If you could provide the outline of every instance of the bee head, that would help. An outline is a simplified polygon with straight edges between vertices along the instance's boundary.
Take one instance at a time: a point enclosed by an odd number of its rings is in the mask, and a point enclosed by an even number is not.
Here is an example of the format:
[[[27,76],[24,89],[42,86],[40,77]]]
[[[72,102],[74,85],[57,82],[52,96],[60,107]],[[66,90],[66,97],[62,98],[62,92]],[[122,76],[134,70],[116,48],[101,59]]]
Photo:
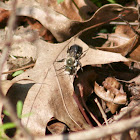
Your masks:
[[[77,60],[82,54],[82,47],[81,47],[78,45],[75,44],[71,46],[67,51],[67,53],[70,53],[68,54],[76,58]]]

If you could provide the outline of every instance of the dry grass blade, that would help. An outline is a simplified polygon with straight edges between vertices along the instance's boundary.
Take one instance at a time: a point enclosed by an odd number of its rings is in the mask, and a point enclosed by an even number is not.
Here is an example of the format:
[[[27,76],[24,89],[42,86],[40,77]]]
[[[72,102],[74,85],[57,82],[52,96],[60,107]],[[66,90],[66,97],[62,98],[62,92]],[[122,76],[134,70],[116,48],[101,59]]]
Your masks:
[[[108,124],[107,117],[104,111],[103,110],[103,109],[100,104],[97,98],[94,99],[99,108],[104,120],[106,124],[107,126]]]
[[[9,74],[17,71],[22,70],[33,67],[35,64],[32,64],[19,68],[5,72],[1,73],[4,74]]]

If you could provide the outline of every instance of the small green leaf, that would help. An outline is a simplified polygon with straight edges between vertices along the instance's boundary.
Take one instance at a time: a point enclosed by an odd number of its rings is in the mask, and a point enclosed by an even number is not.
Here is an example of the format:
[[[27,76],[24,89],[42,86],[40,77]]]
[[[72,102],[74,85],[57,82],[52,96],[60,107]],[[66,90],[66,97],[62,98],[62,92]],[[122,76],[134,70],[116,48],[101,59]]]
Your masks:
[[[116,3],[115,0],[106,0],[112,4],[115,4]]]
[[[20,70],[15,72],[11,75],[14,77],[15,77],[23,73],[25,71],[22,70]]]
[[[57,0],[58,5],[59,4],[63,2],[65,0]]]
[[[21,118],[22,111],[23,105],[22,101],[19,100],[17,103],[17,114],[18,118]]]
[[[3,112],[6,116],[10,116],[9,112],[7,110],[3,110]]]
[[[99,7],[103,6],[102,5],[102,3],[98,0],[93,0],[91,1]]]
[[[108,32],[107,29],[102,29],[98,32],[103,33],[107,33]]]
[[[13,123],[7,123],[0,125],[0,131],[4,130],[2,131],[4,131],[8,129],[15,128],[17,126]]]
[[[116,26],[114,26],[112,30],[112,32],[115,32],[116,28]]]

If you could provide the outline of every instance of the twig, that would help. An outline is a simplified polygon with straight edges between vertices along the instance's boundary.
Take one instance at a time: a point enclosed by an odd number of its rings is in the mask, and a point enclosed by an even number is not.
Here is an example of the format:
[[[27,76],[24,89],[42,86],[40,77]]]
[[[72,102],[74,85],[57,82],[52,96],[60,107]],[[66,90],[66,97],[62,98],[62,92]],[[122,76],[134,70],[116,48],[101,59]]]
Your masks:
[[[33,138],[28,132],[22,125],[20,120],[18,118],[13,108],[13,106],[9,99],[8,98],[4,96],[1,85],[2,85],[1,82],[2,69],[3,69],[5,61],[6,61],[8,56],[8,52],[10,51],[13,37],[13,32],[16,19],[16,8],[17,0],[13,0],[12,7],[13,8],[10,18],[9,16],[8,27],[8,32],[6,38],[5,45],[5,49],[4,47],[3,52],[1,56],[0,67],[0,95],[1,101],[2,101],[5,108],[10,114],[10,116],[9,116],[11,120],[12,121],[14,122],[18,129],[20,129],[23,134],[25,135],[28,140],[33,140]]]
[[[76,1],[72,0],[72,2],[75,6],[80,13],[80,8],[78,6],[75,2]]]
[[[75,35],[72,37],[74,38],[78,37],[83,33],[89,30],[100,26],[108,23],[111,21],[119,19],[118,15],[117,17],[113,18],[108,20],[94,25],[84,29],[79,32]]]
[[[94,100],[98,106],[99,109],[106,124],[107,126],[108,124],[108,123],[106,115],[101,106],[97,98],[94,99]]]
[[[121,14],[120,13],[119,18],[125,22],[132,30],[136,35],[140,35],[129,23],[128,21],[123,18]]]
[[[128,25],[124,22],[116,22],[118,21],[115,22],[113,21],[108,24],[117,25]],[[130,22],[128,23],[132,26],[136,26],[140,24],[135,22],[134,22]]]
[[[87,122],[92,128],[93,126],[85,111],[85,110],[79,100],[76,94],[75,95],[75,91],[73,95],[73,96],[79,108],[79,109],[81,112],[83,116]]]
[[[31,64],[20,68],[14,69],[6,72],[2,72],[2,74],[9,74],[17,71],[26,69],[34,66],[36,64]]]
[[[117,121],[121,120],[122,118],[123,120],[123,117],[132,111],[133,111],[133,110],[135,107],[140,105],[140,101],[133,106],[129,108],[128,109],[126,112],[122,112],[121,115],[118,115],[114,116],[114,120]]]
[[[104,126],[95,128],[88,130],[82,131],[75,133],[67,134],[63,135],[59,135],[51,136],[41,137],[41,140],[65,140],[63,139],[72,140],[91,140],[91,139],[93,140],[102,138],[115,134],[122,133],[131,129],[136,128],[140,128],[140,116],[136,117],[124,120],[114,123]],[[40,140],[40,137],[36,138],[34,139],[36,140]]]
[[[90,111],[87,106],[83,98],[84,97],[83,92],[83,90],[81,84],[78,84],[80,94],[82,103],[85,108],[95,122],[96,122],[99,127],[103,127],[102,126],[98,120],[96,118]]]

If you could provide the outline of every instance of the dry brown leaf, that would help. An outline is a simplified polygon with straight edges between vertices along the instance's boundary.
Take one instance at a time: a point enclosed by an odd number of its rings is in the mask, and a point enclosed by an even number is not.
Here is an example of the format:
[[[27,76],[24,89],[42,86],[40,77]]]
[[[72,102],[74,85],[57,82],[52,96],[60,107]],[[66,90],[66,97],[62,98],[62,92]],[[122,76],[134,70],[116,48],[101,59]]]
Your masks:
[[[21,77],[22,78],[27,79],[29,78],[35,81],[36,84],[30,89],[27,95],[26,99],[24,103],[23,114],[31,112],[34,114],[28,118],[25,118],[22,120],[25,125],[30,129],[32,133],[42,135],[46,134],[45,133],[46,126],[52,117],[53,117],[64,123],[68,125],[69,128],[73,131],[77,131],[82,129],[86,129],[89,127],[79,111],[79,110],[72,96],[73,88],[71,81],[70,83],[69,75],[64,75],[66,74],[62,73],[62,76],[56,75],[60,73],[56,71],[57,67],[55,68],[53,64],[60,53],[68,42],[61,44],[56,45],[50,44],[48,44],[48,42],[46,47],[46,42],[42,41],[40,41],[36,43],[38,43],[38,47],[40,48],[38,54],[38,59],[34,68],[30,71],[25,72]],[[62,57],[66,57],[66,49],[68,48],[65,48],[64,53]],[[61,65],[64,66],[63,62]],[[20,76],[18,79],[19,80]],[[38,83],[43,83],[41,84]],[[39,123],[42,122],[41,124]]]
[[[120,84],[116,79],[112,77],[109,77],[104,80],[106,81],[103,81],[103,84],[104,88],[109,89],[114,88],[119,89],[120,85]]]
[[[139,100],[134,100],[130,102],[128,106],[128,109],[134,107],[132,110],[129,114],[130,116],[129,117],[135,117],[135,116],[139,116],[140,115],[140,108],[139,109],[140,105],[138,104],[140,101]],[[134,107],[135,106],[135,107]]]
[[[115,33],[113,33],[106,35],[99,33],[100,36],[98,37],[106,38],[108,39],[106,43],[101,47],[95,47],[101,50],[103,50],[113,52],[120,53],[124,56],[128,55],[132,60],[140,61],[139,52],[140,54],[139,37],[139,36],[135,34],[134,33],[132,29],[128,26],[124,25],[118,25],[115,31]],[[131,21],[135,22],[137,19],[136,20],[137,14],[135,7],[133,10],[134,10],[133,14],[131,14],[129,18],[131,19]],[[112,45],[108,46],[109,43],[107,42],[111,42],[111,44]],[[130,21],[124,17],[123,19],[126,19],[124,20]],[[132,27],[137,30],[135,25],[135,27]],[[132,17],[135,16],[135,19]],[[138,31],[139,33],[139,30]]]
[[[51,44],[44,41],[40,39],[37,39],[33,46],[35,49],[33,53],[37,59],[36,63],[33,69],[28,70],[24,73],[17,77],[11,81],[15,84],[9,89],[8,94],[14,102],[14,98],[13,94],[16,93],[18,94],[17,99],[23,97],[19,97],[21,90],[24,92],[24,96],[22,100],[24,101],[23,114],[32,113],[32,115],[26,118],[22,118],[23,123],[33,134],[38,135],[45,135],[46,127],[53,117],[54,118],[64,123],[68,126],[71,131],[76,131],[91,128],[81,113],[72,95],[74,91],[73,86],[73,76],[67,75],[62,68],[65,64],[63,62],[59,63],[58,61],[66,58],[68,49],[71,45],[76,44],[83,47],[83,51],[85,55],[80,59],[82,66],[88,65],[101,64],[105,64],[113,62],[121,62],[119,61],[127,62],[128,60],[120,54],[109,52],[102,51],[89,48],[86,44],[79,39],[73,37],[65,42],[58,44]],[[118,5],[106,5],[97,11],[93,17],[89,21],[85,22],[78,22],[72,21],[63,16],[48,8],[45,12],[41,9],[36,9],[38,7],[31,6],[37,10],[32,12],[31,14],[27,9],[32,7],[26,6],[19,9],[18,14],[34,17],[37,19],[53,32],[58,40],[64,40],[70,37],[85,28],[98,23],[108,20],[108,19],[116,17],[119,14],[112,11],[114,11],[122,9],[122,6]],[[77,31],[69,32],[68,34],[69,29],[75,29],[77,25],[80,27]],[[63,25],[69,21],[65,26],[67,36],[61,32],[64,30]],[[105,12],[111,16],[104,17],[100,16]],[[34,12],[42,12],[42,17],[38,15],[39,13],[35,15],[33,14]],[[25,55],[24,50],[27,52],[27,48],[22,50]],[[58,24],[64,23],[61,27]],[[33,81],[31,83],[25,79]],[[45,20],[47,16],[47,21]],[[48,12],[48,15],[45,14]],[[51,24],[54,22],[54,25]],[[15,83],[19,81],[19,83]],[[110,9],[111,11],[107,10]],[[28,13],[21,13],[26,12]],[[43,16],[43,22],[42,20]]]
[[[128,54],[128,52],[132,51],[130,49],[130,48],[134,41],[135,41],[135,42],[134,46],[136,44],[137,40],[136,41],[136,36],[134,36],[134,37],[130,39],[128,37],[126,41],[126,37],[125,40],[123,37],[119,37],[120,40],[121,38],[121,41],[118,40],[118,37],[117,39],[116,43],[117,41],[117,45],[112,47],[95,47],[98,49],[106,51],[114,52],[122,54],[124,56]],[[127,42],[122,44],[122,42],[122,41]],[[122,45],[120,45],[118,44],[121,44]],[[118,42],[121,42],[121,43],[120,43]]]
[[[52,42],[53,39],[54,41],[54,38],[50,32],[40,23],[34,19],[27,17],[26,17],[20,16],[22,17],[17,17],[17,22],[15,27],[19,25],[23,24],[23,22],[27,24],[27,23],[32,27],[30,28],[38,31],[40,36],[41,36],[46,40]],[[0,18],[0,27],[3,28],[6,26],[8,20],[11,13],[11,11],[5,10],[0,8],[1,17]]]
[[[1,16],[0,17],[0,21],[1,25],[0,26],[3,27],[4,27],[8,19],[10,13],[8,12],[10,11],[5,10],[0,8],[0,12]]]
[[[90,66],[87,66],[81,69],[83,70],[79,71],[78,71],[77,75],[74,80],[74,93],[73,95],[76,102],[77,103],[80,110],[83,115],[87,121],[92,127],[93,125],[87,115],[85,111],[86,108],[86,110],[90,115],[95,122],[96,122],[98,126],[102,126],[101,125],[97,119],[100,113],[99,114],[99,110],[96,104],[94,106],[94,116],[89,109],[86,104],[86,102],[90,94],[91,95],[93,92],[93,88],[92,83],[94,83],[97,77],[97,73],[95,72],[94,68]],[[96,115],[96,119],[95,117]],[[95,97],[96,99],[96,96]]]
[[[35,44],[37,47],[37,60],[35,65],[33,69],[28,70],[24,73],[13,79],[12,82],[14,83],[20,80],[24,79],[28,79],[33,81],[30,85],[28,81],[23,80],[24,84],[23,86],[20,84],[15,85],[17,90],[13,92],[9,90],[9,96],[13,97],[14,93],[20,93],[22,88],[26,89],[26,95],[24,95],[24,100],[23,114],[30,113],[34,114],[26,118],[21,119],[23,123],[34,135],[44,135],[45,133],[47,123],[51,120],[52,117],[64,123],[69,127],[71,131],[76,131],[89,128],[90,127],[85,120],[82,115],[77,105],[72,96],[73,92],[73,76],[67,75],[64,71],[59,70],[64,66],[64,62],[56,62],[56,60],[60,60],[67,57],[67,50],[70,45],[76,44],[83,47],[83,51],[86,51],[85,55],[80,61],[82,65],[97,64],[101,64],[113,62],[124,61],[129,61],[119,54],[115,53],[107,52],[91,49],[83,42],[79,39],[69,40],[59,44],[51,44],[46,42],[38,39]],[[35,83],[33,86],[33,82]]]
[[[31,44],[34,49],[31,49],[31,56],[33,55],[37,60],[35,65],[33,69],[28,70],[24,73],[17,77],[12,80],[12,84],[7,86],[7,96],[10,98],[14,105],[16,105],[16,101],[20,99],[24,102],[23,114],[29,113],[33,114],[26,118],[22,118],[22,123],[30,130],[32,134],[37,135],[45,135],[47,126],[52,133],[64,133],[66,125],[72,131],[77,131],[90,128],[89,122],[85,119],[80,111],[78,106],[75,101],[72,95],[74,91],[73,86],[73,76],[66,74],[63,67],[66,64],[62,62],[56,62],[66,58],[68,49],[71,45],[76,44],[82,47],[84,55],[80,60],[82,66],[98,64],[105,64],[113,62],[128,62],[128,60],[120,54],[109,52],[92,49],[90,48],[83,42],[79,39],[74,37],[64,42],[59,44],[54,44],[48,43],[40,39],[36,39],[36,41]],[[28,7],[26,2],[24,6],[20,9],[18,14],[30,16],[42,21],[38,14],[34,15],[34,9],[41,13],[45,15],[43,21],[46,26],[45,27],[49,28],[54,34],[57,40],[63,41],[69,38],[73,35],[86,28],[92,25],[100,23],[117,16],[119,12],[117,11],[122,10],[122,6],[118,5],[107,5],[99,9],[91,19],[85,22],[77,22],[70,20],[63,16],[53,11],[47,7],[44,12],[38,5],[33,6],[32,12],[26,11],[30,6]],[[106,89],[110,92],[109,95],[109,101],[116,104],[124,104],[126,101],[126,95],[122,94],[122,91],[117,89],[120,86],[116,84],[110,90],[110,85],[107,84]],[[90,95],[93,89],[89,89],[89,91],[85,88],[83,88],[83,93],[86,92],[85,101],[89,94]],[[60,122],[50,126],[50,129],[47,125],[54,119]],[[23,49],[21,46],[23,54],[27,53],[27,49]],[[99,86],[95,83],[96,88],[100,89],[104,92]],[[93,76],[93,82],[96,78],[96,76]],[[113,107],[113,113],[117,109]],[[79,27],[76,31],[72,31],[78,27]],[[15,46],[20,44],[15,42]],[[61,23],[65,22],[60,28]],[[107,17],[103,15],[108,13]],[[49,15],[45,14],[49,11]],[[27,40],[26,44],[30,44]],[[67,23],[68,25],[62,26]],[[54,21],[54,27],[52,24]],[[54,19],[57,17],[59,19]],[[18,54],[19,56],[18,52],[14,52]],[[93,71],[92,75],[95,73]],[[0,105],[0,110],[2,107]],[[132,10],[128,11],[128,13]],[[21,12],[25,12],[24,14]],[[66,30],[63,32],[61,31]],[[21,4],[18,5],[21,6]]]
[[[133,38],[131,37],[135,36],[135,34],[131,28],[130,30],[130,27],[126,25],[117,25],[115,30],[115,34],[119,34],[120,36],[124,35],[128,37],[129,38]],[[133,27],[136,31],[137,27],[137,26],[133,26]]]
[[[94,83],[97,77],[97,74],[93,67],[89,66],[88,66],[84,68],[83,69],[82,71],[78,71],[76,78],[74,80],[74,84],[73,82],[75,90],[75,94],[78,96],[79,100],[81,100],[80,98],[82,97],[86,103],[88,97],[93,93],[93,90],[92,83]],[[79,90],[79,85],[81,85],[83,89],[83,94],[81,97],[81,94]]]
[[[130,53],[129,56],[132,60],[140,61],[140,57],[139,52],[140,54],[139,38],[136,34],[133,38],[129,39],[129,41],[125,43],[118,46],[110,47],[95,47],[99,49],[99,50],[103,50],[106,51],[119,53],[123,55],[124,56],[125,56],[129,53]],[[121,38],[122,40],[123,42],[123,38]]]
[[[53,43],[55,40],[54,36],[53,36],[49,30],[47,29],[40,23],[36,20],[35,19],[23,16],[19,17],[17,17],[17,24],[19,25],[23,24],[21,25],[27,24],[28,25],[29,23],[30,28],[33,30],[37,31],[40,37],[41,37],[45,40],[51,43]]]
[[[134,78],[129,81],[130,83],[133,82],[137,85],[140,85],[140,75],[138,75],[138,76]]]
[[[32,45],[32,42],[34,42],[34,40],[38,38],[38,34],[37,32],[32,30],[29,28],[19,27],[15,32],[13,38],[12,44],[12,48],[10,52],[10,55],[13,56],[20,57],[24,57],[33,58],[33,60],[36,60],[36,52],[37,48]],[[4,46],[4,43],[6,36],[8,28],[6,28],[6,29],[2,31],[0,37],[1,41],[0,50],[3,50]]]
[[[89,0],[83,1],[85,0],[76,0],[74,1],[77,6],[77,8],[74,4],[71,0],[66,0],[59,4],[58,3],[56,0],[48,0],[50,1],[44,0],[38,0],[39,3],[43,4],[43,6],[45,5],[52,8],[54,10],[64,15],[70,19],[74,20],[81,21],[84,19],[88,19],[89,17],[88,12],[94,12],[99,8],[95,5]],[[79,10],[77,9],[78,6]]]
[[[102,99],[105,101],[110,102],[117,104],[125,104],[127,100],[126,99],[126,94],[120,86],[118,87],[120,88],[114,88],[112,84],[111,87],[112,88],[107,88],[111,86],[105,86],[107,91],[105,91],[104,87],[100,86],[95,82],[94,89],[95,93]],[[116,85],[115,82],[116,84],[116,80],[112,78],[110,79],[111,78],[107,78],[107,81],[104,82],[103,85],[107,83],[105,82],[111,81],[113,83],[114,83],[115,86],[118,86],[118,82]],[[112,83],[108,83],[110,84]]]
[[[124,34],[121,34],[121,35],[118,33],[105,34],[103,33],[98,33],[99,37],[98,35],[98,38],[103,38],[108,40],[105,42],[106,43],[102,45],[102,48],[113,47],[120,45],[122,45],[126,43],[131,39]]]
[[[109,34],[107,39],[108,39],[107,43],[108,41],[112,43],[110,46],[107,46],[107,44],[105,44],[101,47],[97,47],[98,49],[112,52],[120,53],[124,56],[128,55],[132,60],[140,61],[140,54],[139,56],[140,51],[139,40],[140,40],[138,35],[134,34],[133,30],[128,26],[120,25],[119,25],[115,31],[115,33]],[[100,35],[104,38],[105,38],[107,37],[103,34]],[[133,28],[136,29],[136,28],[137,27]],[[139,30],[138,31],[139,33]]]
[[[22,4],[21,0],[18,5],[17,11],[17,15],[20,16],[26,16],[31,17],[37,20],[46,28],[51,32],[58,41],[64,41],[68,39],[82,30],[90,26],[101,23],[101,22],[105,22],[114,18],[118,17],[119,13],[123,10],[124,10],[126,20],[130,20],[130,16],[133,20],[137,19],[137,18],[136,14],[133,14],[134,12],[136,13],[136,9],[132,8],[127,8],[125,11],[122,6],[117,4],[113,4],[105,5],[96,11],[95,13],[90,19],[83,22],[75,21],[69,19],[53,10],[49,7],[48,6],[44,7],[42,7],[36,2],[34,2],[35,6],[31,1],[24,1]],[[2,7],[5,9],[6,9],[5,7],[7,6],[7,9],[10,10],[10,6],[7,5],[4,7],[1,3],[0,7]]]
[[[140,75],[138,75],[138,76],[130,80],[128,86],[128,90],[130,91],[131,95],[132,95],[131,100],[139,100],[140,98],[140,93],[139,95],[140,91]]]
[[[140,114],[140,105],[139,100],[132,100],[128,105],[128,106],[121,108],[120,112],[116,115],[114,115],[113,119],[115,120],[113,121],[124,120],[122,119],[132,118],[136,116],[139,116]]]
[[[51,122],[48,122],[47,127],[48,130],[53,134],[61,134],[67,132],[67,126],[63,123],[53,118],[49,121]]]
[[[111,77],[107,77],[105,80],[104,82],[103,80],[103,85],[105,89],[110,91],[110,93],[115,93],[116,95],[115,99],[116,98],[119,98],[115,101],[117,102],[118,99],[118,103],[120,99],[121,101],[122,95],[125,96],[126,96],[126,95],[123,90],[122,88],[121,90],[122,86],[115,78]],[[114,114],[117,110],[119,106],[120,105],[110,102],[106,102],[107,107],[109,108],[112,114]],[[117,90],[121,89],[120,90],[120,91]]]
[[[140,40],[140,39],[138,35],[138,40],[136,45],[133,46],[131,50],[129,50],[130,52],[129,51],[129,56],[132,60],[136,60],[136,61],[140,62],[140,54],[139,56],[140,52],[140,44],[139,46]]]

